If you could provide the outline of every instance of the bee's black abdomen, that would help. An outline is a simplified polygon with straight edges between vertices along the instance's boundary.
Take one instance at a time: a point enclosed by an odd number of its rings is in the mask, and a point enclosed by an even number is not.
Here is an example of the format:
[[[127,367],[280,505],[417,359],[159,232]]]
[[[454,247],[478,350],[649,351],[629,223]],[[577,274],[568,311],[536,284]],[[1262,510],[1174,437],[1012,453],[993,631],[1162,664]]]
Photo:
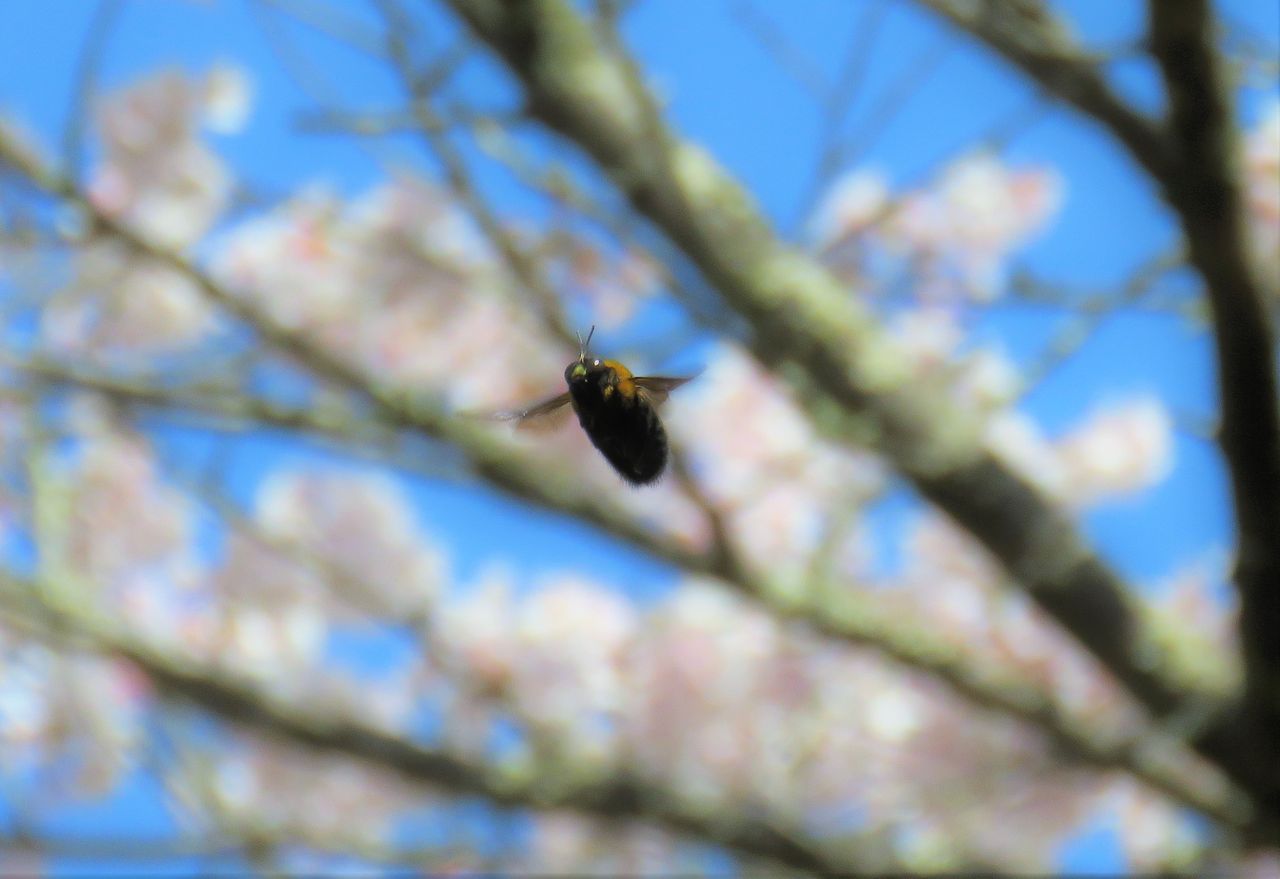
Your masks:
[[[574,389],[573,400],[581,425],[593,444],[625,480],[636,485],[644,485],[657,481],[665,466],[668,455],[668,444],[664,428],[654,408],[642,399],[616,396],[605,400],[591,388]]]
[[[636,423],[616,433],[605,430],[587,431],[593,443],[625,480],[637,485],[643,485],[656,481],[664,470],[668,454],[668,445],[664,428],[654,409],[646,404],[639,404],[634,409]]]

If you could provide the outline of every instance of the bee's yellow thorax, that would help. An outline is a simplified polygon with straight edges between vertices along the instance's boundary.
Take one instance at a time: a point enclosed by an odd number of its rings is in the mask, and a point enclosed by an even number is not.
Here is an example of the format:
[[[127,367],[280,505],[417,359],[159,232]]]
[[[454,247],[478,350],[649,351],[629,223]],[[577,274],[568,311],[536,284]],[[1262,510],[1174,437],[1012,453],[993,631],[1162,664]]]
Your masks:
[[[615,379],[613,388],[622,399],[630,400],[635,397],[636,389],[633,379],[634,377],[630,370],[620,362],[613,360],[605,360],[601,362],[613,371]]]

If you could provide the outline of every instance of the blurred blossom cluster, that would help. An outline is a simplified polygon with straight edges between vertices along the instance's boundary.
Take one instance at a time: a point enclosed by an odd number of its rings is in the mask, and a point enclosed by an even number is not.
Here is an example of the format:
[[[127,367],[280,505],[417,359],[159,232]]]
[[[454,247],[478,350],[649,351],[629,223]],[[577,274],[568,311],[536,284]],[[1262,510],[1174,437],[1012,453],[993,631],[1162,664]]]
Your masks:
[[[216,313],[190,279],[171,268],[138,256],[128,247],[105,237],[77,249],[69,282],[50,301],[42,314],[42,334],[45,344],[62,353],[82,355],[107,355],[117,358],[128,358],[183,349],[204,339],[218,324]]]
[[[1238,596],[1228,585],[1230,580],[1226,553],[1213,558],[1199,559],[1183,565],[1154,585],[1152,598],[1141,607],[1152,633],[1180,673],[1207,689],[1227,690],[1240,684],[1243,673],[1238,635]]]
[[[874,653],[835,646],[775,619],[710,583],[690,581],[648,611],[581,577],[554,578],[523,597],[507,578],[490,576],[463,592],[443,592],[447,567],[394,485],[382,478],[335,472],[278,475],[263,483],[251,516],[263,538],[232,537],[204,572],[182,552],[191,541],[191,506],[161,480],[145,442],[113,432],[91,406],[78,416],[86,447],[76,456],[71,504],[92,542],[72,544],[71,561],[122,591],[114,605],[125,621],[150,637],[205,655],[290,694],[384,718],[388,729],[400,729],[418,700],[431,700],[436,679],[394,677],[336,694],[306,681],[320,651],[325,617],[345,606],[394,617],[433,607],[433,641],[451,670],[473,684],[443,720],[461,724],[459,746],[472,751],[509,712],[536,734],[550,734],[581,770],[633,765],[706,808],[743,798],[781,819],[830,832],[879,832],[912,864],[943,864],[958,856],[954,840],[965,838],[982,853],[1031,870],[1049,863],[1063,837],[1095,810],[1122,802],[1148,834],[1183,835],[1179,816],[1139,790],[1118,791],[1112,779],[1064,769],[1032,730],[975,713],[935,683],[890,667]],[[918,601],[914,613],[956,644],[983,643],[991,656],[1033,676],[1070,705],[1104,718],[1114,695],[1023,602],[998,589],[998,574],[970,545],[939,522],[926,520],[916,532],[894,601]],[[314,814],[316,775],[301,758],[250,738],[216,758],[211,791],[219,814],[266,828],[338,834],[330,807]],[[334,797],[360,805],[361,824],[343,823],[340,837],[379,838],[412,799],[339,764]],[[602,857],[568,824],[547,819],[550,837],[535,844],[550,868],[567,869]],[[632,857],[646,864],[679,857],[666,844],[637,841]],[[870,461],[847,473],[852,484],[875,485]],[[93,694],[109,701],[137,697],[113,687]],[[20,715],[6,714],[8,735],[21,733]],[[161,603],[185,593],[201,601]],[[980,805],[967,800],[980,787]]]
[[[235,226],[222,237],[213,261],[214,273],[239,294],[259,304],[282,327],[301,331],[387,382],[437,389],[459,406],[493,401],[494,388],[516,400],[545,391],[547,376],[558,376],[569,355],[551,342],[532,314],[516,306],[491,254],[454,202],[432,185],[405,176],[348,203],[322,190],[307,191],[264,214]]]
[[[448,580],[444,552],[417,527],[414,515],[398,486],[386,478],[357,473],[276,473],[261,486],[255,507],[238,525],[233,521],[217,551],[202,549],[197,536],[205,525],[200,505],[163,477],[161,463],[144,437],[114,428],[101,409],[84,400],[74,418],[81,434],[76,448],[49,478],[47,493],[66,525],[43,537],[75,599],[120,622],[147,641],[216,662],[231,671],[276,685],[328,688],[335,699],[347,695],[347,684],[320,668],[331,625],[378,616],[400,619],[427,607]]]
[[[137,762],[137,750],[145,735],[142,722],[151,697],[146,679],[127,663],[82,654],[30,638],[27,634],[0,623],[0,779],[32,813],[55,809],[65,802],[105,796]]]
[[[613,254],[605,243],[593,241],[567,231],[552,231],[538,242],[538,251],[544,262],[546,276],[561,294],[585,302],[599,326],[606,330],[623,325],[632,317],[643,300],[658,293],[661,286],[661,272],[653,257],[636,247],[627,247]]]
[[[232,189],[232,174],[223,161],[204,143],[199,133],[203,124],[227,133],[233,132],[246,115],[248,98],[244,72],[228,68],[216,68],[201,81],[175,69],[150,76],[134,86],[106,97],[99,110],[98,131],[102,148],[102,158],[90,177],[89,192],[95,207],[123,221],[155,242],[175,249],[191,245],[207,233],[227,205]]]
[[[83,597],[103,608],[114,611],[149,634],[164,635],[170,614],[178,613],[200,581],[201,567],[195,546],[195,507],[186,496],[165,482],[149,444],[143,436],[118,429],[96,398],[81,395],[72,404],[69,422],[78,441],[73,457],[50,476],[44,504],[57,504],[63,521],[59,533],[41,535],[46,550],[77,583],[91,584],[95,594]]]
[[[361,610],[400,619],[431,603],[446,581],[447,568],[443,550],[416,527],[413,513],[398,485],[385,476],[356,476],[340,473],[288,473],[273,474],[259,490],[255,518],[264,534],[319,561],[332,576],[359,583]]]
[[[1247,205],[1256,264],[1262,272],[1274,295],[1280,300],[1280,98],[1270,104],[1256,124],[1245,136],[1244,175]]]
[[[906,307],[898,310],[887,319],[887,331],[896,344],[895,350],[917,381],[941,383],[948,388],[953,400],[958,406],[982,416],[990,416],[1005,410],[1023,389],[1021,376],[1016,365],[998,348],[971,347],[966,345],[966,329],[957,310],[933,304],[927,304],[917,307]]]
[[[1044,168],[1012,170],[991,154],[978,153],[954,161],[931,185],[895,197],[878,174],[859,168],[835,182],[812,222],[812,233],[823,258],[860,293],[892,291],[904,278],[910,281],[908,303],[892,310],[886,326],[919,380],[943,379],[962,407],[987,417],[986,436],[989,446],[1012,467],[1050,496],[1077,509],[1146,489],[1164,479],[1172,468],[1172,421],[1161,400],[1151,395],[1105,402],[1060,438],[1047,437],[1035,419],[1010,406],[1022,389],[1017,367],[998,350],[969,347],[961,306],[967,302],[985,303],[1004,293],[1008,258],[1050,221],[1061,203],[1063,185],[1054,171]],[[1275,193],[1275,147],[1267,142],[1269,122],[1263,122],[1250,142],[1250,182],[1260,229],[1266,230],[1267,200]]]
[[[955,654],[969,658],[980,668],[999,668],[1051,695],[1074,716],[1087,718],[1099,736],[1131,731],[1140,718],[1122,696],[1121,691],[1096,663],[1077,648],[1071,639],[1021,591],[1011,589],[998,565],[969,537],[948,520],[932,513],[919,516],[909,527],[904,541],[902,570],[887,578],[887,588],[877,596],[882,605],[925,630]]]
[[[331,755],[317,761],[314,754],[280,742],[242,734],[232,734],[216,748],[191,754],[174,767],[168,781],[176,799],[186,808],[183,813],[188,829],[214,834],[228,830],[266,839],[285,839],[301,845],[314,845],[324,851],[355,851],[390,846],[398,818],[408,810],[424,805],[424,793],[393,773],[373,768],[363,761]]]
[[[534,820],[535,833],[530,851],[520,861],[520,869],[535,873],[571,870],[591,875],[642,875],[673,874],[696,875],[709,873],[707,862],[698,860],[696,853],[683,850],[675,838],[641,825],[632,825],[622,828],[606,827],[579,814],[549,811],[538,814]]]
[[[1089,413],[1083,421],[1055,440],[1045,437],[1037,422],[1020,412],[1012,410],[999,413],[987,423],[987,444],[1016,471],[1051,496],[1075,508],[1087,507],[1151,487],[1167,477],[1173,464],[1172,419],[1160,399],[1146,396],[1106,404]]]
[[[573,755],[575,771],[591,774],[593,766],[630,766],[667,783],[689,802],[710,811],[730,802],[753,804],[762,814],[824,834],[865,834],[889,839],[897,855],[923,868],[977,855],[1028,870],[1045,868],[1061,842],[1091,816],[1102,813],[1141,822],[1151,851],[1131,851],[1135,868],[1163,863],[1169,838],[1190,846],[1191,830],[1178,810],[1126,780],[1063,767],[1057,754],[1030,728],[970,709],[934,681],[894,668],[873,652],[832,645],[774,619],[711,583],[689,581],[652,609],[640,610],[585,581],[567,577],[522,598],[500,579],[446,602],[440,611],[443,646],[461,671],[506,694],[522,719]],[[1003,602],[979,565],[961,582],[957,559],[938,556],[964,551],[936,540],[932,572],[914,570],[906,575],[907,588],[947,576],[950,595],[970,594],[968,609],[949,597],[931,619],[958,643],[990,635],[992,658],[1007,659],[1103,722],[1114,708],[1114,689],[1078,660],[1061,634],[1039,641],[1052,628],[1024,606]],[[553,838],[537,844],[542,853],[592,861],[604,854],[587,842],[580,822],[547,819]],[[583,860],[549,862],[556,870],[579,866]]]
[[[447,661],[481,692],[504,692],[524,719],[542,733],[554,733],[563,748],[578,761],[600,760],[602,745],[613,740],[615,714],[627,694],[620,690],[619,668],[623,650],[636,637],[637,616],[630,603],[596,584],[568,577],[545,584],[522,601],[516,600],[514,582],[500,572],[491,572],[474,587],[440,607],[436,634]]]
[[[1035,420],[1010,405],[1022,389],[1017,367],[998,350],[969,347],[960,304],[989,301],[1004,292],[1007,259],[1050,220],[1061,202],[1062,183],[1049,169],[1010,170],[996,157],[981,152],[955,161],[930,186],[894,197],[883,179],[870,170],[854,170],[834,184],[813,221],[813,236],[825,260],[858,291],[892,290],[902,278],[910,279],[910,303],[894,309],[886,323],[903,356],[921,380],[944,379],[960,406],[987,416],[987,440],[992,449],[1029,480],[1056,499],[1078,508],[1143,490],[1165,478],[1172,466],[1172,421],[1159,398],[1148,396],[1103,404],[1062,437],[1049,439]],[[1250,154],[1259,168],[1275,158],[1265,143],[1265,124],[1255,135]],[[1260,198],[1271,194],[1273,174],[1257,173],[1253,185]]]
[[[894,196],[885,178],[873,170],[853,169],[833,185],[810,223],[814,244],[836,271],[849,278],[856,289],[865,291],[909,277],[914,294],[926,302],[949,302],[959,300],[989,301],[1003,294],[1007,256],[1028,242],[1055,215],[1061,200],[1062,183],[1054,171],[1046,168],[1011,170],[992,154],[978,153],[958,159],[945,168],[938,179],[919,189]]]
[[[412,704],[405,689],[416,669],[385,679],[382,691],[363,690],[361,685],[324,666],[324,653],[332,635],[341,627],[373,619],[408,620],[427,612],[448,581],[448,562],[441,547],[418,527],[415,515],[400,487],[385,477],[357,472],[322,471],[277,472],[261,484],[251,514],[228,536],[222,555],[210,567],[202,587],[217,609],[204,614],[220,621],[207,651],[241,673],[339,706],[352,702],[364,706],[363,713],[380,724],[393,727],[403,721]]]
[[[228,206],[234,184],[230,170],[202,139],[202,125],[229,133],[241,123],[248,107],[248,86],[243,72],[230,67],[216,67],[201,80],[177,70],[164,71],[103,99],[97,116],[101,153],[89,174],[88,191],[93,207],[125,224],[153,243],[176,250],[192,247],[209,232]],[[181,349],[203,339],[216,325],[214,312],[194,284],[176,270],[139,256],[118,241],[94,235],[92,229],[77,233],[91,236],[74,251],[69,282],[52,299],[42,315],[45,341],[61,351],[134,356]]]
[[[882,463],[872,455],[839,447],[821,439],[783,384],[740,349],[723,343],[708,354],[708,366],[698,380],[674,395],[667,408],[672,434],[686,451],[710,502],[725,510],[732,538],[751,562],[786,577],[796,574],[827,536],[827,525],[835,510],[859,506],[880,491],[886,474]],[[860,551],[855,533],[840,533],[836,557],[853,563]],[[855,573],[847,567],[841,573]]]

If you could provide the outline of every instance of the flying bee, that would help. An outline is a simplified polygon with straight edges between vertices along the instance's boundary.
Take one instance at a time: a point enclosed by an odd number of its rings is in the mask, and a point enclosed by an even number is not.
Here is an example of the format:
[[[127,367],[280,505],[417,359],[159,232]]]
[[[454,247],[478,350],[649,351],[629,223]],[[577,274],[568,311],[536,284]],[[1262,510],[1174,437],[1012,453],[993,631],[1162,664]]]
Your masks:
[[[621,362],[588,357],[586,351],[595,330],[593,325],[584,344],[579,336],[580,356],[567,366],[564,373],[568,391],[525,409],[496,413],[492,417],[516,422],[522,426],[556,412],[571,403],[581,426],[591,441],[623,479],[636,486],[653,483],[662,475],[668,456],[668,442],[664,427],[657,413],[657,408],[673,390],[688,382],[692,377],[635,376]]]

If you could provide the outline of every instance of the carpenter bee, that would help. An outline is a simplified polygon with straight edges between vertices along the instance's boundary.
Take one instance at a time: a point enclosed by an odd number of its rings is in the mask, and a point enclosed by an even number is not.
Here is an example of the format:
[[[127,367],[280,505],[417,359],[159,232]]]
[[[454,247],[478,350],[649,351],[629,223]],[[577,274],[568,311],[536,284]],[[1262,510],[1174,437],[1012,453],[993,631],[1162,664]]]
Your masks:
[[[490,417],[515,422],[522,426],[556,412],[570,402],[581,426],[591,441],[624,480],[636,486],[653,483],[662,475],[668,456],[668,443],[665,430],[656,410],[672,391],[689,381],[692,377],[635,376],[621,362],[588,357],[586,349],[594,332],[593,325],[585,343],[579,338],[580,356],[567,366],[564,373],[568,391],[525,409],[497,413]]]

